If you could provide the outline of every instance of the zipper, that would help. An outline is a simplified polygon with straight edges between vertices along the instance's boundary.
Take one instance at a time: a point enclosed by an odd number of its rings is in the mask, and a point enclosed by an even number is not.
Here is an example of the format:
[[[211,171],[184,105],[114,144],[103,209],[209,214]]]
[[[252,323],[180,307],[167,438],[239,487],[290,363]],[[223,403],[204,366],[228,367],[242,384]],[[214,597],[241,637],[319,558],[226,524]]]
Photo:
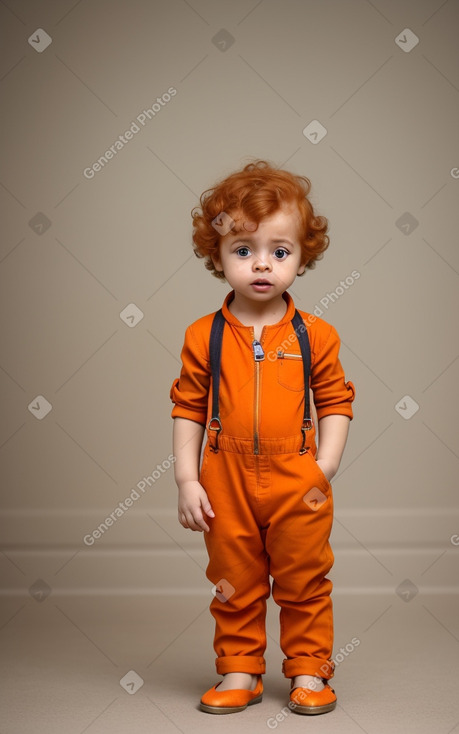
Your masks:
[[[264,360],[265,355],[260,341],[253,339],[252,346],[254,359],[255,381],[254,421],[254,453],[259,455],[259,413],[260,391],[260,371],[261,367],[260,363]],[[252,328],[252,334],[254,337],[254,331]],[[260,339],[262,339],[263,331],[262,332]]]
[[[280,348],[277,352],[277,358],[281,359],[285,358],[289,359],[293,359],[302,360],[302,355],[300,354],[291,353],[283,352]]]

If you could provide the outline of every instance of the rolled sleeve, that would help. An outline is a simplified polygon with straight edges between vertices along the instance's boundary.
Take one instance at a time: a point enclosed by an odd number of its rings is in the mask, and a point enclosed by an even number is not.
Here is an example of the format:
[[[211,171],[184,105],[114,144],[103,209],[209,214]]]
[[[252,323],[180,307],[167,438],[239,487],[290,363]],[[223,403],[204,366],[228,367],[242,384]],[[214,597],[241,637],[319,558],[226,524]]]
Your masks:
[[[311,382],[317,414],[319,420],[326,415],[339,414],[348,416],[352,421],[353,415],[352,403],[355,397],[355,387],[351,381],[346,381],[343,368],[339,359],[340,339],[334,327],[330,326],[328,337],[317,355],[312,367]]]
[[[171,414],[173,418],[180,417],[195,421],[203,425],[206,424],[208,404],[208,397],[210,381],[210,368],[208,360],[199,348],[191,325],[186,330],[184,343],[181,354],[182,366],[180,377],[173,380],[169,396],[174,404]]]

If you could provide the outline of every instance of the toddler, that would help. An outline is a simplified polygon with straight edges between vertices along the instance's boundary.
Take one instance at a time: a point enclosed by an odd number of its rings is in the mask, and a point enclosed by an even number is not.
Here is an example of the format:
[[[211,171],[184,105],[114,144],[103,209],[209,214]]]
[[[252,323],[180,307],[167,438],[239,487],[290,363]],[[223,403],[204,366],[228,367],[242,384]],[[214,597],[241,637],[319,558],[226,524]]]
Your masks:
[[[200,318],[187,328],[182,353],[182,370],[171,389],[176,482],[179,490],[178,515],[182,527],[204,532],[209,561],[206,574],[214,589],[210,609],[215,621],[216,670],[224,678],[203,695],[199,708],[210,714],[236,713],[262,700],[263,689],[266,601],[271,592],[280,609],[280,644],[284,654],[283,675],[291,680],[289,707],[298,714],[319,714],[333,710],[337,697],[328,682],[333,675],[333,640],[332,583],[327,577],[334,559],[329,540],[333,518],[333,499],[330,481],[338,470],[353,413],[354,385],[346,381],[339,357],[339,338],[335,328],[313,314],[297,311],[288,290],[298,276],[313,268],[328,246],[328,221],[315,213],[309,198],[310,180],[256,160],[204,192],[192,213],[194,250],[214,276],[227,281],[231,288],[220,310]],[[207,440],[199,467],[203,432],[207,432]]]

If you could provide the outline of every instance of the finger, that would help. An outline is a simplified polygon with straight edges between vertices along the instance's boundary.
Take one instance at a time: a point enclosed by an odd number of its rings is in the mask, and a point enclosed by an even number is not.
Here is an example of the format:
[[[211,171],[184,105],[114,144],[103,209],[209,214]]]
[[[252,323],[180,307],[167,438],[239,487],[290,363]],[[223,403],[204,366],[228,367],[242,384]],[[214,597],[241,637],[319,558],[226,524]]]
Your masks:
[[[199,518],[195,518],[191,513],[186,516],[186,518],[187,528],[192,530],[193,531],[198,531],[202,532],[202,528],[200,526],[199,522]]]
[[[215,517],[215,514],[209,501],[208,500],[203,503],[202,507],[205,514],[209,517]]]
[[[195,515],[194,520],[199,529],[199,530],[209,532],[210,529],[204,519],[201,512],[196,512],[196,517]]]
[[[185,514],[186,513],[179,513],[179,518],[178,516],[179,522],[185,529],[190,529],[188,520]]]

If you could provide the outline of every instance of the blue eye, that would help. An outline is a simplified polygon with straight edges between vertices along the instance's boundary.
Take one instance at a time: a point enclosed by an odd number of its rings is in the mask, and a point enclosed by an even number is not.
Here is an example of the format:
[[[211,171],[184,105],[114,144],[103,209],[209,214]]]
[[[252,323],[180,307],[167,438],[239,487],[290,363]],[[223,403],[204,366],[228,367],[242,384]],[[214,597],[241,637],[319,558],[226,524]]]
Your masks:
[[[236,252],[237,254],[242,257],[246,257],[248,256],[250,252],[248,248],[246,247],[241,247],[236,250]]]
[[[277,259],[281,260],[286,258],[289,254],[290,253],[286,250],[282,248],[279,248],[275,250],[274,255]]]

